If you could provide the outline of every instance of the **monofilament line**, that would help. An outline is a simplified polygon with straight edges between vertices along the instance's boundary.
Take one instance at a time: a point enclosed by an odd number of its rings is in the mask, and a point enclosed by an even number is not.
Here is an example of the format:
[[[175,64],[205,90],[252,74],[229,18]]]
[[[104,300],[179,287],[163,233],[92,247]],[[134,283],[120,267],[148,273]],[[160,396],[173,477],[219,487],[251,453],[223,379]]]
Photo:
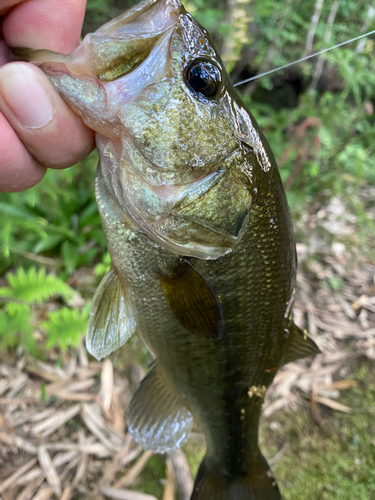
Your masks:
[[[281,70],[289,67],[317,56],[332,50],[360,39],[368,36],[375,33],[375,30],[374,30],[338,44],[307,56],[284,65],[254,76],[244,80],[235,84],[234,83],[234,87],[247,83],[254,80]]]

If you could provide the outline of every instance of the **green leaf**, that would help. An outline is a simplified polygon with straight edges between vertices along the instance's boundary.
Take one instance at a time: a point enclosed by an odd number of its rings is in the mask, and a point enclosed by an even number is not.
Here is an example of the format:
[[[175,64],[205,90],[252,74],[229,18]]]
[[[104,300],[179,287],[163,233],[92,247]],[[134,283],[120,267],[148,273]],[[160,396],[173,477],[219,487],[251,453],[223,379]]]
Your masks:
[[[71,309],[64,307],[56,311],[51,313],[48,321],[42,323],[42,327],[46,330],[48,337],[46,344],[47,349],[58,345],[64,352],[70,346],[77,346],[86,331],[89,313],[87,309],[81,313],[76,309]]]
[[[35,345],[35,340],[33,336],[32,328],[30,322],[31,311],[29,306],[16,304],[16,308],[13,308],[12,314],[0,310],[0,351],[8,347],[14,347],[19,344],[23,345],[34,352],[33,348]]]
[[[74,290],[58,277],[52,274],[47,275],[45,269],[40,269],[37,271],[35,267],[31,267],[27,272],[22,267],[14,274],[8,274],[7,279],[10,286],[10,292],[5,288],[0,288],[0,295],[35,303],[42,303],[57,294],[67,300],[71,299],[74,294]]]
[[[66,266],[68,272],[70,273],[74,271],[76,269],[79,259],[78,249],[76,245],[69,241],[64,241],[63,245],[62,246],[62,254],[65,266]]]
[[[96,265],[94,269],[94,273],[96,277],[102,278],[109,270],[111,266],[111,258],[109,252],[106,252],[102,258],[102,262]]]
[[[55,247],[62,241],[65,239],[65,236],[60,234],[50,234],[45,238],[38,242],[38,244],[34,246],[33,252],[36,253],[45,252],[43,251],[49,250]]]

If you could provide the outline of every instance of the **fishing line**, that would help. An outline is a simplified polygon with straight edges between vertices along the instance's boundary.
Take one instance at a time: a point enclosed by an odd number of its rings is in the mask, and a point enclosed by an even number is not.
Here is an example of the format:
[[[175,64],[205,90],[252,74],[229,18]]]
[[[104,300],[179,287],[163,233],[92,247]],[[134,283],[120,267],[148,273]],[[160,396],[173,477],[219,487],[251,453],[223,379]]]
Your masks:
[[[368,36],[375,33],[375,30],[374,30],[340,43],[331,47],[327,48],[315,53],[281,66],[260,74],[254,76],[234,84],[234,87],[241,85],[262,77],[268,75],[286,68],[322,54],[332,50],[360,39]]]

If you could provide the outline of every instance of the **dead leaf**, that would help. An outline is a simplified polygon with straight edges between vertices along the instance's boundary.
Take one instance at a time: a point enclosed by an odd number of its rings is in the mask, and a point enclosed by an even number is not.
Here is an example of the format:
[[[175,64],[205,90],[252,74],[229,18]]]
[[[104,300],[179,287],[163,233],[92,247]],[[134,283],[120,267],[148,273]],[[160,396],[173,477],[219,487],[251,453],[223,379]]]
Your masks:
[[[48,452],[44,446],[40,446],[38,449],[38,458],[42,471],[46,478],[48,483],[51,487],[54,493],[58,496],[60,496],[62,491],[60,479],[53,464]]]

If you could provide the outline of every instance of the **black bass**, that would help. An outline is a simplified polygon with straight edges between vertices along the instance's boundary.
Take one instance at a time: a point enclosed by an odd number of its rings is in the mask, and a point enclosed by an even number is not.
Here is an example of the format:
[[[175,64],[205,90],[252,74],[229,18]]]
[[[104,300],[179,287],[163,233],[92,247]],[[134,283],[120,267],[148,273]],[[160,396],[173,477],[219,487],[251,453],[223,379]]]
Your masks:
[[[296,268],[295,245],[290,215],[275,159],[256,122],[234,90],[208,33],[188,14],[178,0],[146,0],[91,34],[69,57],[46,51],[17,50],[20,56],[39,64],[74,111],[95,131],[100,160],[96,182],[97,201],[113,266],[100,284],[93,300],[87,334],[87,349],[99,359],[121,346],[137,330],[155,358],[154,365],[132,400],[126,416],[129,430],[139,444],[162,454],[182,445],[188,438],[194,419],[205,435],[207,450],[195,483],[192,500],[276,500],[282,497],[258,446],[258,427],[264,395],[280,366],[292,360],[319,352],[312,340],[294,325],[291,318]]]

